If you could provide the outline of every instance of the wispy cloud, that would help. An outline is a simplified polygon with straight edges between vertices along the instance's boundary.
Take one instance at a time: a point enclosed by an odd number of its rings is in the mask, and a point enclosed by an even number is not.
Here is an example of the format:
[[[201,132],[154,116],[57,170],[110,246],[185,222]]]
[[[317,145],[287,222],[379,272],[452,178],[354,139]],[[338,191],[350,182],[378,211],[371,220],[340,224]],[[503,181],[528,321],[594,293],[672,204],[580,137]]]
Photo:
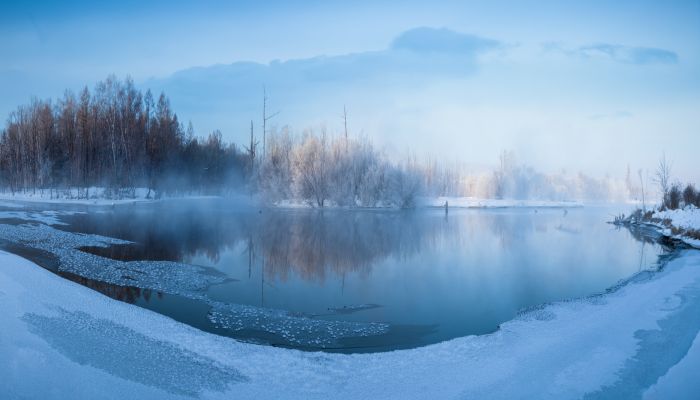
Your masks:
[[[621,110],[612,113],[594,114],[587,117],[592,120],[615,120],[631,118],[634,117],[632,113],[628,111]]]
[[[210,110],[223,107],[229,110],[234,108],[232,92],[237,94],[236,98],[245,103],[251,98],[256,98],[263,84],[277,89],[281,101],[291,104],[300,101],[298,96],[307,97],[318,90],[331,91],[354,86],[369,85],[383,87],[393,83],[397,85],[415,84],[437,78],[464,77],[470,76],[477,69],[477,56],[502,47],[498,41],[444,29],[420,27],[403,32],[384,50],[362,52],[333,56],[323,56],[283,61],[273,61],[267,64],[251,62],[241,62],[204,67],[191,68],[178,72],[167,78],[148,81],[146,85],[158,90],[163,89],[177,102],[183,104],[185,110]],[[245,109],[245,104],[235,104],[240,109]]]
[[[396,50],[407,50],[424,53],[448,53],[466,55],[474,55],[482,51],[489,50],[499,47],[500,43],[495,40],[483,38],[478,36],[460,33],[445,28],[439,29],[424,27],[418,27],[405,32],[398,36],[391,44],[391,49]]]
[[[664,64],[677,64],[679,59],[677,53],[669,50],[657,48],[619,45],[606,43],[600,43],[572,48],[568,48],[558,43],[548,43],[544,45],[545,51],[550,51],[559,52],[570,56],[588,59],[606,59],[625,64],[641,65]]]
[[[618,62],[644,65],[649,64],[673,64],[678,62],[678,57],[676,53],[671,51],[657,48],[641,47],[635,47],[606,44],[596,44],[579,48],[579,53],[586,57],[608,57]]]
[[[284,61],[273,61],[268,64],[248,62],[236,62],[231,64],[189,69],[176,73],[169,79],[186,80],[203,74],[231,80],[270,82],[279,80],[289,83],[295,81],[313,82],[322,81],[347,81],[377,77],[383,79],[394,74],[417,74],[438,75],[448,73],[466,74],[470,72],[477,56],[500,46],[498,41],[444,29],[421,27],[406,31],[398,36],[387,49],[332,56],[322,56]]]

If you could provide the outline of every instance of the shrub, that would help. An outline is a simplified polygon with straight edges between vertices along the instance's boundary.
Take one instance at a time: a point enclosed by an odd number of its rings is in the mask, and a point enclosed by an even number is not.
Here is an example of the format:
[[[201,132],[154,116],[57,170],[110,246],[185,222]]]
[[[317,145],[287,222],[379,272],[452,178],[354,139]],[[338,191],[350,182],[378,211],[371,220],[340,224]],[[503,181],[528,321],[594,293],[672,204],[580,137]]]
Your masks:
[[[692,184],[688,184],[683,192],[683,200],[685,205],[694,205],[700,207],[700,195],[697,191]]]
[[[664,204],[667,208],[672,210],[675,209],[679,209],[680,203],[682,196],[681,190],[679,184],[673,184],[665,195],[664,198]]]

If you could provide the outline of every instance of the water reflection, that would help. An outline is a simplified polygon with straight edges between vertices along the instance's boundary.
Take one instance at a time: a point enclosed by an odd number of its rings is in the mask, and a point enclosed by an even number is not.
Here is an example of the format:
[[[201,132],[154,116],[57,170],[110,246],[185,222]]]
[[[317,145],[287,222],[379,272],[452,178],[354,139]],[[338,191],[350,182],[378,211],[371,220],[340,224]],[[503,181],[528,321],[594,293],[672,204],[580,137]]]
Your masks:
[[[142,260],[187,261],[204,258],[212,265],[220,264],[221,254],[237,249],[246,253],[249,269],[261,262],[267,279],[285,281],[293,274],[314,281],[324,281],[328,275],[339,276],[349,273],[356,273],[366,276],[370,273],[372,265],[390,255],[399,259],[405,259],[442,240],[449,238],[457,226],[446,219],[427,218],[426,214],[410,212],[280,211],[270,210],[245,212],[204,207],[163,206],[150,209],[120,208],[111,213],[83,214],[64,217],[70,226],[58,228],[74,232],[91,233],[133,241],[134,245],[116,245],[109,247],[83,247],[84,251],[105,257],[126,261]],[[503,236],[514,227],[506,226],[491,226],[502,231]]]
[[[220,201],[165,202],[154,205],[119,207],[105,212],[70,215],[62,219],[69,224],[61,229],[131,240],[136,244],[82,249],[90,253],[121,260],[167,260],[214,267],[232,279],[207,289],[206,296],[215,311],[195,305],[145,305],[165,310],[206,329],[236,337],[263,338],[273,343],[295,346],[294,327],[316,326],[315,333],[342,328],[351,331],[378,323],[389,327],[382,336],[368,335],[342,339],[347,347],[383,350],[431,343],[459,336],[491,332],[522,309],[544,303],[598,293],[642,270],[654,269],[660,255],[667,251],[650,232],[618,230],[604,222],[615,212],[602,208],[564,210],[503,209],[499,210],[451,210],[448,216],[442,210],[386,211],[240,209]],[[114,295],[129,301],[146,293],[122,289]],[[317,325],[296,318],[315,319]]]
[[[70,226],[58,228],[75,232],[92,233],[133,241],[134,245],[115,245],[107,248],[87,247],[81,249],[94,254],[123,261],[150,260],[187,262],[205,260],[208,265],[220,265],[222,254],[238,251],[244,253],[251,274],[255,265],[261,264],[265,272],[265,279],[286,282],[291,274],[310,281],[322,282],[329,277],[341,277],[349,273],[369,276],[372,266],[390,256],[397,261],[405,260],[426,250],[441,247],[468,246],[481,237],[497,238],[501,249],[514,249],[534,234],[547,234],[551,229],[574,235],[581,234],[580,221],[573,220],[560,211],[542,212],[535,219],[530,211],[454,211],[449,216],[437,211],[416,212],[285,210],[230,210],[214,202],[210,208],[186,204],[162,204],[156,207],[123,207],[112,212],[80,214],[65,217]]]
[[[159,291],[155,291],[151,289],[127,286],[121,286],[102,282],[87,278],[74,274],[64,272],[59,274],[65,278],[79,284],[99,292],[113,299],[132,304],[142,301],[149,303],[154,295],[159,300],[163,298],[163,293]]]
[[[324,281],[328,275],[341,276],[350,273],[356,273],[364,277],[369,275],[374,264],[391,254],[399,258],[406,258],[421,251],[422,247],[429,246],[439,235],[436,231],[444,232],[450,225],[441,223],[427,225],[412,213],[337,213],[333,215],[317,212],[312,213],[267,213],[251,232],[247,248],[254,256],[259,254],[262,258],[266,278],[287,281],[291,273],[306,280],[317,281]]]

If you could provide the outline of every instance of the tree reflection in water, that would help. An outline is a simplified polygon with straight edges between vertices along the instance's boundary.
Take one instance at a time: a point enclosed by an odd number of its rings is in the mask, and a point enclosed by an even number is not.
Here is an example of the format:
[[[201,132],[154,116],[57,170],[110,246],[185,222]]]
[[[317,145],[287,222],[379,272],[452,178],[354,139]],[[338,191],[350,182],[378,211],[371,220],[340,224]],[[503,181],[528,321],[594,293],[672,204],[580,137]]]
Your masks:
[[[121,286],[90,279],[73,274],[63,272],[58,274],[61,276],[74,282],[99,292],[113,299],[132,304],[137,302],[137,300],[142,299],[147,303],[148,303],[155,292],[151,289],[126,286]],[[158,299],[162,299],[163,293],[156,290],[155,294]]]
[[[372,265],[390,256],[400,259],[409,257],[443,240],[461,240],[459,235],[450,234],[459,226],[446,218],[437,218],[430,213],[408,211],[288,210],[254,210],[234,211],[205,207],[151,207],[142,209],[120,208],[108,213],[87,213],[67,217],[68,226],[61,229],[84,233],[93,233],[133,241],[134,245],[119,245],[106,248],[88,247],[81,249],[90,253],[123,261],[146,260],[163,260],[184,262],[203,255],[213,264],[219,264],[221,253],[242,248],[248,253],[249,268],[262,262],[266,279],[286,281],[292,273],[307,280],[323,282],[330,273],[340,277],[352,272],[366,277],[371,271]]]
[[[604,223],[609,211],[595,208],[572,211],[523,209],[455,210],[446,215],[443,210],[283,210],[234,207],[220,201],[177,202],[125,207],[64,217],[69,226],[56,228],[129,240],[136,244],[82,249],[98,255],[126,261],[143,260],[163,260],[212,266],[232,280],[205,288],[204,301],[194,302],[168,294],[156,298],[156,293],[128,287],[116,287],[75,277],[70,279],[123,301],[133,302],[211,332],[278,345],[314,349],[322,346],[340,351],[374,351],[426,344],[467,334],[487,334],[525,308],[548,302],[597,293],[641,270],[655,270],[657,258],[665,252],[657,243],[659,239],[637,231],[621,234]],[[390,327],[382,335],[355,335],[356,327],[377,323]]]
[[[263,267],[265,279],[285,281],[293,274],[309,281],[322,282],[330,276],[342,277],[349,273],[367,276],[374,265],[388,257],[393,257],[400,261],[428,249],[443,245],[467,247],[476,238],[487,236],[497,239],[502,250],[515,248],[533,235],[554,229],[571,234],[579,234],[581,228],[564,213],[542,213],[536,218],[529,214],[536,212],[486,210],[458,213],[448,216],[438,210],[391,211],[371,210],[289,210],[228,207],[224,201],[211,201],[204,204],[185,202],[166,202],[160,205],[121,207],[106,213],[87,213],[65,217],[70,226],[58,228],[77,232],[98,234],[133,241],[134,245],[118,245],[105,248],[82,248],[86,252],[123,261],[146,260],[162,260],[184,262],[203,256],[213,265],[219,264],[222,253],[243,249],[247,254],[248,269]]]

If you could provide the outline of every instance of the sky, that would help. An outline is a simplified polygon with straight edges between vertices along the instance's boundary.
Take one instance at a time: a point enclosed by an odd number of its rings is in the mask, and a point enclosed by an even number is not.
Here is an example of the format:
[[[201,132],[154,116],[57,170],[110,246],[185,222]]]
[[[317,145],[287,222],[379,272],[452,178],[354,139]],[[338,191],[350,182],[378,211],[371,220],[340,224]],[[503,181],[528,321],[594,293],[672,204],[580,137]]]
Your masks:
[[[596,1],[484,2],[292,1],[151,1],[126,1],[115,2],[69,1],[1,2],[0,13],[0,114],[4,120],[14,108],[32,98],[60,97],[65,89],[77,90],[113,74],[132,77],[140,87],[166,92],[181,121],[190,121],[201,136],[219,128],[226,139],[244,143],[251,120],[260,129],[263,85],[268,93],[270,110],[281,112],[270,123],[277,128],[288,124],[296,132],[310,128],[340,133],[342,109],[347,107],[350,134],[368,136],[386,152],[398,157],[410,154],[479,166],[495,165],[501,150],[513,151],[519,161],[545,171],[581,171],[595,175],[624,176],[626,168],[652,170],[663,152],[672,162],[675,177],[700,183],[697,157],[700,147],[700,1]]]

